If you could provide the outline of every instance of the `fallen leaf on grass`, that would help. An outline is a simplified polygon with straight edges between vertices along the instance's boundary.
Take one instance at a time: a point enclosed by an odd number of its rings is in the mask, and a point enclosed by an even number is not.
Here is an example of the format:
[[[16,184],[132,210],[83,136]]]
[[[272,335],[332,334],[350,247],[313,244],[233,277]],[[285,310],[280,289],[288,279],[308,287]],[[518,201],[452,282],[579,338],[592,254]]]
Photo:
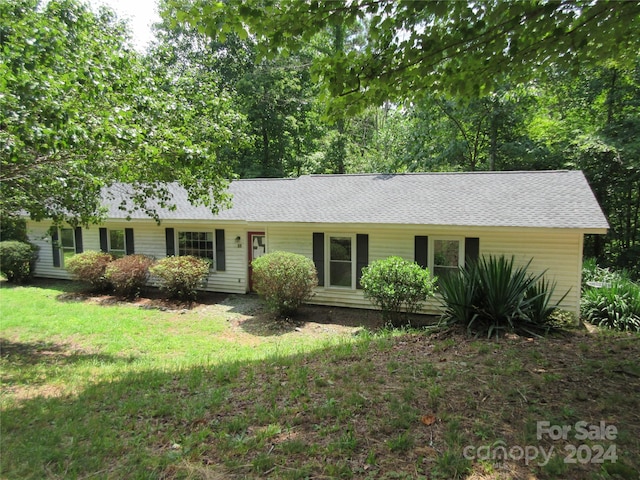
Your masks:
[[[423,415],[420,419],[420,420],[424,425],[428,426],[433,425],[436,421],[436,417],[433,415]]]

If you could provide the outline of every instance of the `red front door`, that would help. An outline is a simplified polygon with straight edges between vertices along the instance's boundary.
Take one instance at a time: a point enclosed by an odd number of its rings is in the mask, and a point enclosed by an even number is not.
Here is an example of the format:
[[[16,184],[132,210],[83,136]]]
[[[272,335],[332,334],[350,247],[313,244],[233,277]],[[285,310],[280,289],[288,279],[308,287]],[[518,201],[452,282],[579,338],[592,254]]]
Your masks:
[[[253,291],[252,273],[252,269],[251,264],[253,260],[265,254],[266,252],[266,236],[264,232],[248,232],[248,247],[249,251],[248,254],[249,264],[248,268],[249,276],[249,287],[250,291]]]

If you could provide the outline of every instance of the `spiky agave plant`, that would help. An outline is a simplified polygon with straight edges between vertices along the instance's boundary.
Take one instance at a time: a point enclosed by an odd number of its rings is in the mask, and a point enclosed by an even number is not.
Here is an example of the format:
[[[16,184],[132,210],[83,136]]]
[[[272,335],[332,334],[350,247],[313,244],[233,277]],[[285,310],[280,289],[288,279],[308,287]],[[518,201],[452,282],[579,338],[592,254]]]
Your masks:
[[[451,275],[440,280],[439,287],[445,307],[443,318],[446,322],[463,324],[468,330],[486,331],[488,336],[507,331],[531,334],[548,330],[548,317],[558,306],[559,302],[552,303],[551,299],[555,285],[548,282],[543,278],[545,272],[535,275],[527,272],[532,260],[522,266],[516,267],[514,258],[488,256],[461,269],[457,275]]]
[[[530,333],[548,332],[552,327],[552,315],[558,309],[560,304],[568,294],[570,289],[556,302],[551,301],[557,285],[558,284],[541,277],[536,283],[532,284],[526,292],[525,299],[527,303],[525,313],[527,314],[522,318],[523,322],[521,328],[525,331],[530,331]]]

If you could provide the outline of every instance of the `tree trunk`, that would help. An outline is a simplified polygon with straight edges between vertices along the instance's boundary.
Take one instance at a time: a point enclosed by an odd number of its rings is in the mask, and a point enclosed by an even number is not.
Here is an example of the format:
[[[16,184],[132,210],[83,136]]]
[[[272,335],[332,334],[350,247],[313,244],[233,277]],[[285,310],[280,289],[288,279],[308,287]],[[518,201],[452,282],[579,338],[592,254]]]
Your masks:
[[[339,139],[338,143],[339,149],[336,156],[335,173],[340,174],[345,174],[346,141],[344,137],[345,133],[345,122],[343,118],[338,118],[336,125],[336,131],[337,129]],[[333,34],[334,32],[334,53],[340,53],[344,52],[344,27],[341,21],[334,25]]]
[[[611,125],[613,121],[614,113],[616,84],[618,73],[615,68],[611,69],[612,75],[606,102],[607,102],[607,125]]]

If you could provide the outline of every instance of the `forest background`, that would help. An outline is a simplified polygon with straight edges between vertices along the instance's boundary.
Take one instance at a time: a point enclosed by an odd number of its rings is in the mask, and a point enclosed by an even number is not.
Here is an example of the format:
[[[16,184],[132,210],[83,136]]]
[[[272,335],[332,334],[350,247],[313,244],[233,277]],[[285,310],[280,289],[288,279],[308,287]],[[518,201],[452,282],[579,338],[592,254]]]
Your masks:
[[[142,209],[155,216],[154,205],[172,204],[161,184],[176,180],[188,188],[191,200],[221,209],[228,200],[223,187],[230,178],[279,177],[320,174],[583,169],[611,225],[608,235],[588,237],[584,255],[597,257],[602,264],[627,269],[638,279],[640,272],[640,58],[638,46],[640,7],[636,2],[539,2],[480,2],[470,5],[460,2],[259,2],[159,0],[161,22],[155,26],[156,39],[143,54],[134,51],[128,26],[105,7],[96,13],[79,1],[6,0],[0,3],[0,205],[6,238],[12,217],[27,209],[35,218],[86,224],[101,217],[99,191],[119,181],[137,185],[137,194],[124,209]],[[463,45],[452,55],[453,44]]]

